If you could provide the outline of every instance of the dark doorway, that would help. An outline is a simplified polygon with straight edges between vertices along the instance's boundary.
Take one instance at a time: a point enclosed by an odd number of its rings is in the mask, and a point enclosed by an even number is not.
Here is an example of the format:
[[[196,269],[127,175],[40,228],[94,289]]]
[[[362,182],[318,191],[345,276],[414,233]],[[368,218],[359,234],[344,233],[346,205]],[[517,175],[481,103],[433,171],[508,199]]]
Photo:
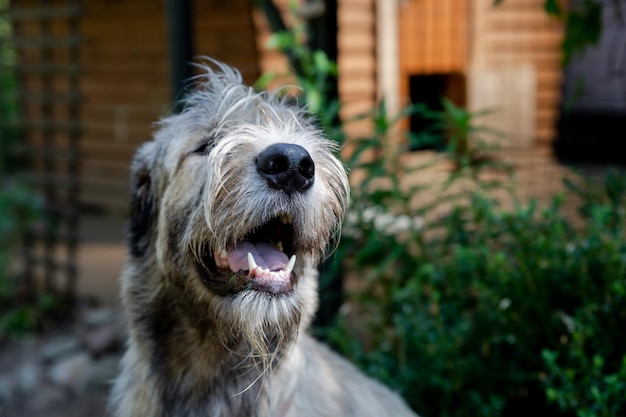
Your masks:
[[[435,112],[443,110],[442,102],[442,98],[445,97],[452,101],[455,105],[460,106],[465,105],[466,97],[466,80],[464,75],[457,73],[444,73],[442,74],[434,74],[414,75],[410,77],[409,83],[411,103],[423,103],[429,110]],[[433,131],[436,127],[437,120],[421,111],[411,116],[410,121],[410,131],[417,135]],[[439,149],[446,145],[443,137],[437,141],[423,144],[412,144],[411,150],[435,149]]]

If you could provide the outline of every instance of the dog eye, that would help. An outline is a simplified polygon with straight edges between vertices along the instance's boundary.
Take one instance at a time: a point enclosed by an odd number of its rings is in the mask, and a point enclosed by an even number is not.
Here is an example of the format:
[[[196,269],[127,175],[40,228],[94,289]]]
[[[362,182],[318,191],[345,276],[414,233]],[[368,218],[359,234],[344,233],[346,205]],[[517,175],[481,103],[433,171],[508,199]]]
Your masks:
[[[214,138],[210,137],[208,138],[204,138],[192,152],[192,153],[197,154],[203,155],[207,153],[212,147],[214,143]]]

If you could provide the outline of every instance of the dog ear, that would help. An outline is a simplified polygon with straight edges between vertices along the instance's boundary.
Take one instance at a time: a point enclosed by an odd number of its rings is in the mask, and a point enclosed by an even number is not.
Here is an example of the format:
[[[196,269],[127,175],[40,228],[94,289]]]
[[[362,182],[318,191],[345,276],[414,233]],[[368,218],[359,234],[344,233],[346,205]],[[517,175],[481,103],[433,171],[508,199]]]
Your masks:
[[[140,147],[137,151],[131,166],[130,185],[131,196],[130,215],[130,220],[128,228],[128,240],[131,256],[138,258],[143,257],[148,249],[152,236],[151,236],[154,222],[156,217],[156,204],[154,192],[154,185],[152,175],[152,162],[155,156],[155,142],[148,142]]]

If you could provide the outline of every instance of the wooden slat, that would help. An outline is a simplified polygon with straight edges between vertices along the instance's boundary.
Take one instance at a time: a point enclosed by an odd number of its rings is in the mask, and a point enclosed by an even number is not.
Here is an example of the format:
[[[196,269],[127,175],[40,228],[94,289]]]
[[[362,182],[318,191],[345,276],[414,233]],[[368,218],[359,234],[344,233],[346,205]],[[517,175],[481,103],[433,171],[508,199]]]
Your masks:
[[[76,104],[80,102],[81,98],[80,94],[76,93],[62,93],[62,94],[47,92],[34,92],[36,93],[21,90],[21,91],[0,92],[0,96],[1,96],[9,100],[14,100],[18,102],[26,103],[26,102],[39,104],[47,103],[66,104],[64,105]]]
[[[61,174],[55,174],[48,172],[43,173],[41,172],[32,172],[24,174],[26,179],[30,182],[36,185],[51,185],[55,187],[64,188],[76,187],[79,183],[79,179],[72,176]]]
[[[76,64],[57,65],[46,63],[40,64],[7,65],[0,65],[1,70],[13,72],[22,75],[32,76],[51,75],[63,75],[65,76],[78,75],[81,69],[80,65]]]
[[[358,51],[365,54],[370,53],[374,50],[375,46],[375,40],[369,31],[355,31],[350,32],[349,36],[339,37],[338,42],[338,46],[340,50]]]
[[[56,119],[35,119],[35,120],[23,118],[17,119],[0,119],[0,123],[4,124],[11,127],[17,127],[24,130],[31,131],[60,131],[70,133],[80,131],[81,127],[80,123],[75,121],[67,122],[59,121]]]
[[[9,43],[18,48],[29,49],[43,49],[78,47],[81,42],[81,37],[77,35],[69,35],[67,36],[16,36],[10,39]]]
[[[367,98],[371,98],[376,92],[372,77],[364,76],[359,77],[352,77],[344,81],[339,88],[340,93],[344,101]]]
[[[81,9],[79,6],[69,5],[63,5],[59,6],[18,8],[20,7],[9,9],[7,12],[3,13],[3,17],[12,22],[21,22],[28,20],[39,20],[37,21],[45,20],[64,19],[78,17],[81,13]]]
[[[375,16],[371,9],[364,7],[344,7],[338,9],[338,24],[341,30],[349,29],[353,26],[358,27],[373,27],[375,23]]]
[[[521,51],[521,50],[538,52],[543,51],[551,52],[552,51],[558,51],[562,38],[562,34],[553,32],[525,32],[521,31],[515,32],[508,32],[500,31],[492,33],[484,37],[485,47],[492,48],[497,51],[502,50]]]
[[[129,190],[127,181],[108,181],[93,177],[85,177],[82,182],[81,195],[81,202],[88,205],[102,207],[109,211],[117,213],[123,213],[129,208]]]
[[[78,160],[80,153],[78,149],[54,147],[50,146],[41,146],[25,144],[20,144],[14,148],[18,154],[27,155],[32,158],[39,158],[43,157],[50,158],[57,160]]]

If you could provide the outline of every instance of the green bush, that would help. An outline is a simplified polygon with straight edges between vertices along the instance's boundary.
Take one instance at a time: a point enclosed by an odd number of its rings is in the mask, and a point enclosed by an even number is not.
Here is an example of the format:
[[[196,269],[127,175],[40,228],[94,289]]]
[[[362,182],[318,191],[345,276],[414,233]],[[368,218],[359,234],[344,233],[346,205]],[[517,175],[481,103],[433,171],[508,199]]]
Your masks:
[[[569,194],[556,196],[548,207],[541,209],[536,202],[520,203],[513,192],[507,189],[508,200],[497,200],[491,191],[505,185],[486,181],[480,172],[491,167],[468,165],[461,171],[451,169],[448,181],[439,188],[433,184],[404,190],[399,181],[402,175],[419,176],[427,165],[411,170],[403,168],[400,156],[387,160],[351,161],[357,169],[366,169],[365,181],[355,186],[352,224],[348,225],[337,254],[342,260],[350,278],[366,284],[350,304],[357,314],[341,318],[329,337],[336,347],[372,375],[398,390],[422,416],[514,416],[534,413],[567,416],[617,416],[626,414],[626,369],[622,335],[626,324],[626,246],[625,231],[626,177],[623,172],[611,171],[602,183],[587,181],[569,182]],[[361,141],[359,151],[385,149],[384,135],[377,134]],[[564,215],[564,203],[580,201],[580,217],[573,219]],[[411,203],[419,193],[439,196],[432,202],[425,205]],[[401,232],[389,233],[395,223],[405,225]],[[380,190],[369,185],[382,183],[388,186]]]
[[[370,137],[346,140],[354,147],[345,164],[364,179],[352,189],[352,208],[333,262],[322,277],[322,284],[341,276],[361,288],[348,300],[334,327],[315,330],[325,335],[335,348],[355,361],[367,373],[393,387],[424,417],[511,416],[544,415],[580,417],[626,415],[626,358],[622,337],[626,324],[626,238],[625,233],[626,173],[612,170],[601,182],[579,180],[568,183],[568,192],[558,195],[544,208],[534,201],[521,202],[514,192],[511,168],[490,156],[482,138],[495,133],[479,124],[480,113],[470,113],[445,100],[443,112],[432,112],[418,104],[405,109],[394,119],[386,113],[384,102],[367,115],[373,126]],[[327,134],[343,144],[346,139],[341,123],[332,125],[339,111],[338,105],[326,106],[325,89],[316,84],[317,65],[322,78],[336,67],[305,47],[294,33],[277,35],[273,45],[288,50],[309,69],[299,76],[305,100],[311,97]],[[434,119],[433,130],[390,142],[394,122],[415,112]],[[447,144],[425,162],[408,164],[406,149],[388,145],[397,142],[409,144]],[[425,181],[410,186],[404,179],[426,177],[433,167],[449,169],[447,177],[441,183]],[[580,215],[572,219],[563,208],[579,203]]]

